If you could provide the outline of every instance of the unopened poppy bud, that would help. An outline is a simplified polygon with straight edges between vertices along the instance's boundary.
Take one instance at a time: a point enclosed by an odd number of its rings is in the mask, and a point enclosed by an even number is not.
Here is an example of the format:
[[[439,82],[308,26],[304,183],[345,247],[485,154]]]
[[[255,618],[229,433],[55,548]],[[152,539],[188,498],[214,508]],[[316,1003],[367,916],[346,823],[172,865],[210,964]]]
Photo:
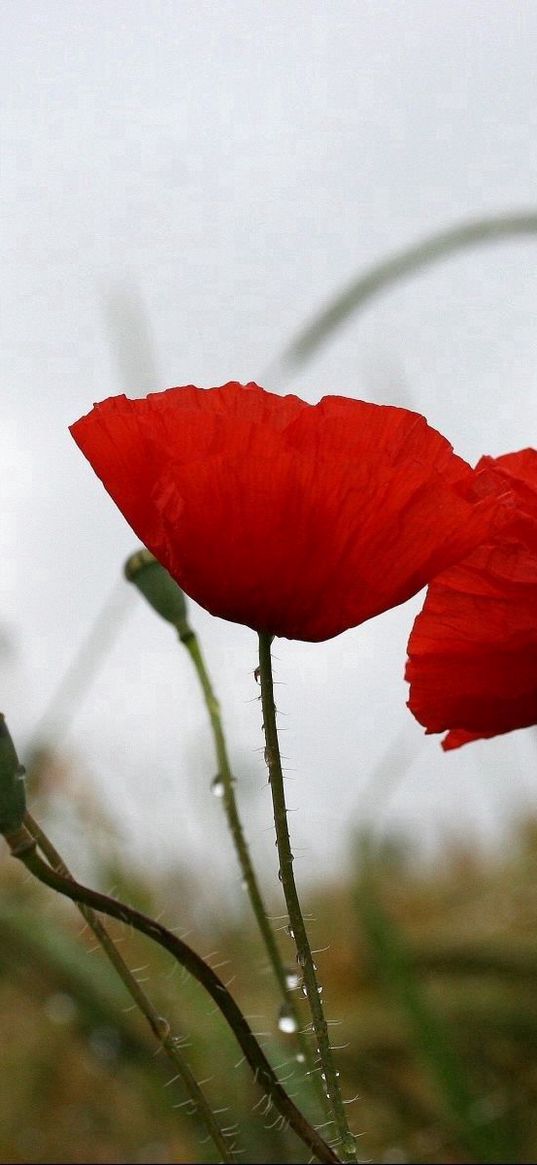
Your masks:
[[[26,802],[23,779],[24,775],[24,768],[20,765],[14,745],[3,714],[0,713],[0,833],[7,835],[11,835],[21,828],[26,808]]]
[[[135,585],[154,610],[164,619],[176,627],[181,638],[190,631],[187,621],[187,608],[184,593],[168,572],[148,550],[144,548],[129,556],[124,569],[125,577]]]

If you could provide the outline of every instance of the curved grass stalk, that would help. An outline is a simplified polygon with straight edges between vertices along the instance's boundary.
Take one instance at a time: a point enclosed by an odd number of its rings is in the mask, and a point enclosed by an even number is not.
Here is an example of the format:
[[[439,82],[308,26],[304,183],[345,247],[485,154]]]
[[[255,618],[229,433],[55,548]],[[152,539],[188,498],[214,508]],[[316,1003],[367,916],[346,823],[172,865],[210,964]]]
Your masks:
[[[362,308],[374,297],[391,286],[450,255],[476,245],[499,240],[537,234],[537,212],[530,211],[474,220],[438,232],[408,247],[369,267],[356,278],[304,327],[266,374],[268,381],[277,374],[272,369],[284,371],[297,369],[310,358],[332,332],[342,325],[352,314]]]
[[[174,957],[207,991],[231,1027],[256,1080],[270,1102],[320,1162],[337,1165],[342,1161],[295,1105],[279,1081],[242,1012],[225,985],[213,969],[190,947],[161,924],[122,902],[87,887],[55,871],[38,856],[36,840],[25,825],[5,837],[11,851],[39,881],[75,902],[118,919],[156,941]]]
[[[78,901],[78,908],[117,972],[134,1002],[145,1017],[151,1029],[177,1072],[194,1104],[199,1116],[224,1163],[234,1165],[238,1160],[233,1146],[227,1143],[223,1132],[220,1128],[206,1097],[179,1049],[177,1038],[173,1036],[169,1022],[157,1012],[148,996],[130,970],[105,927],[92,908]],[[24,820],[25,825],[54,871],[66,878],[72,878],[70,871],[56,848],[31,814],[26,812]]]

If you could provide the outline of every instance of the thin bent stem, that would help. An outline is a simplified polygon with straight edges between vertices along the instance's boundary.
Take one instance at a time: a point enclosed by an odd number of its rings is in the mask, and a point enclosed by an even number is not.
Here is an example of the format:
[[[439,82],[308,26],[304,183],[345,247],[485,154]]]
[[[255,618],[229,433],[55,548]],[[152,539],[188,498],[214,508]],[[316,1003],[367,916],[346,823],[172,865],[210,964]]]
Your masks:
[[[23,826],[12,835],[4,835],[14,857],[18,857],[36,878],[56,891],[74,901],[118,919],[154,940],[165,949],[205,988],[232,1029],[256,1080],[279,1113],[320,1161],[337,1165],[341,1160],[295,1105],[279,1081],[242,1012],[225,985],[213,969],[190,947],[160,923],[122,902],[87,887],[55,871],[40,858],[36,851],[36,841],[28,829]]]
[[[218,768],[218,776],[222,783],[224,808],[244,881],[262,938],[288,1013],[295,1025],[297,1039],[307,1067],[311,1073],[314,1065],[310,1047],[300,1028],[300,1017],[292,995],[287,985],[285,969],[265,907],[259,887],[240,817],[234,790],[235,782],[229,760],[223,727],[219,702],[215,694],[198,639],[194,631],[187,625],[179,630],[179,637],[189,654],[200,682],[212,729]],[[320,1102],[326,1107],[324,1094],[316,1075],[312,1075],[312,1079],[318,1090]]]
[[[364,307],[373,297],[410,275],[466,248],[499,240],[537,234],[537,214],[533,208],[527,212],[494,216],[458,224],[427,237],[368,268],[355,279],[308,324],[303,329],[266,374],[270,380],[274,373],[296,369],[308,359],[337,327],[341,326],[352,313]]]
[[[280,875],[291,926],[296,944],[297,960],[303,971],[304,984],[311,1012],[327,1094],[344,1161],[356,1162],[356,1154],[354,1138],[348,1126],[337,1073],[335,1067],[310,945],[305,926],[293,872],[293,855],[291,849],[275,710],[271,657],[271,635],[260,633],[259,638],[259,657],[263,718],[266,747],[265,753],[272,795],[279,862]]]
[[[98,940],[121,979],[134,1002],[145,1017],[149,1025],[177,1072],[193,1102],[197,1111],[224,1163],[234,1165],[238,1160],[233,1146],[227,1144],[224,1134],[219,1127],[208,1101],[178,1047],[177,1037],[172,1036],[170,1023],[157,1012],[148,996],[130,970],[105,927],[93,909],[82,902],[77,902],[78,909]],[[73,878],[66,863],[41,827],[27,811],[24,820],[26,826],[54,871],[66,878]]]
[[[87,693],[96,675],[103,664],[121,628],[129,608],[125,597],[123,584],[116,583],[103,603],[85,637],[77,648],[51,697],[33,733],[27,750],[29,755],[43,743],[50,740],[55,747],[66,734],[74,717],[78,712]]]

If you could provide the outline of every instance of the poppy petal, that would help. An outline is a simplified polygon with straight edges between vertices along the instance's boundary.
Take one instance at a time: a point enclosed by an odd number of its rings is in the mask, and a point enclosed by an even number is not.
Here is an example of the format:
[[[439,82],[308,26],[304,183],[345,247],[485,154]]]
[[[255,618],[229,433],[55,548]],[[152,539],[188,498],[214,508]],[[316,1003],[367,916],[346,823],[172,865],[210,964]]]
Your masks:
[[[442,746],[449,751],[475,739],[490,737],[537,723],[537,451],[525,450],[496,459],[483,458],[476,469],[479,492],[503,491],[507,485],[517,501],[508,524],[496,532],[493,541],[476,549],[467,559],[438,576],[429,586],[422,612],[417,617],[409,640],[406,676],[410,683],[409,708],[429,733],[449,730]]]
[[[498,498],[476,495],[473,470],[453,453],[451,445],[419,415],[402,409],[331,396],[312,406],[294,396],[277,396],[253,384],[243,386],[234,382],[214,389],[177,388],[131,401],[124,397],[108,399],[71,427],[73,436],[138,536],[175,578],[184,591],[212,613],[275,635],[306,640],[325,640],[407,599],[430,579],[488,536],[498,519]]]

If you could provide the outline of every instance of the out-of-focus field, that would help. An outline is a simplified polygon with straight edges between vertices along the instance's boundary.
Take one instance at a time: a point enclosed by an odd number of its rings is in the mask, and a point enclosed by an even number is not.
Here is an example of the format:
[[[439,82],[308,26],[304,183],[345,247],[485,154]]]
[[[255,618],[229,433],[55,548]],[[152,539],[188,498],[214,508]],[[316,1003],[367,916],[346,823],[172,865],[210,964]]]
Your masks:
[[[396,842],[379,851],[365,838],[355,840],[355,871],[348,883],[319,886],[305,902],[314,948],[326,948],[316,956],[334,1042],[345,1098],[356,1098],[349,1108],[361,1160],[388,1162],[533,1162],[537,1149],[537,823],[528,819],[495,858],[453,849],[426,867]],[[172,1070],[108,964],[73,907],[38,885],[3,851],[0,869],[0,1028],[2,1032],[0,1111],[0,1161],[5,1162],[201,1162],[217,1160],[178,1082],[169,1083]],[[295,1037],[277,1031],[278,997],[245,902],[238,909],[225,886],[212,916],[196,924],[197,888],[181,874],[158,881],[143,880],[116,857],[103,861],[93,880],[175,927],[213,964],[230,963],[218,973],[233,980],[231,988],[281,1074],[292,1094],[314,1116],[296,1059]],[[187,1058],[216,1109],[230,1108],[220,1117],[225,1125],[239,1124],[243,1160],[255,1162],[305,1162],[307,1153],[291,1134],[277,1131],[272,1113],[263,1118],[259,1092],[232,1037],[199,987],[174,969],[170,959],[139,936],[110,923],[123,954],[177,1034],[188,1037]],[[293,960],[284,919],[275,919],[284,958]],[[272,900],[275,915],[281,914],[276,886]]]

